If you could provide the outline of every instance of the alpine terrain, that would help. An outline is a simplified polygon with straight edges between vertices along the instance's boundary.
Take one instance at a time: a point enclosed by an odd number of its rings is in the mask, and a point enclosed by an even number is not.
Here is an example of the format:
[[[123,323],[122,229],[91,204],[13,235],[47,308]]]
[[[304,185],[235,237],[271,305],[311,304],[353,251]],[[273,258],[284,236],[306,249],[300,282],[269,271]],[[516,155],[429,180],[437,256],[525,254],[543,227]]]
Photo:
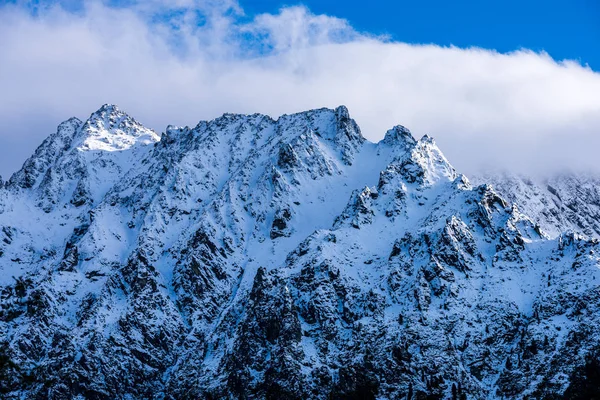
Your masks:
[[[106,104],[83,122],[74,117],[62,123],[8,181],[0,184],[0,397],[9,399],[600,399],[600,181],[567,176],[540,183],[513,176],[478,177],[476,186],[455,170],[429,136],[416,140],[402,125],[390,129],[378,144],[367,141],[345,107],[314,110],[272,119],[266,115],[226,115],[191,128],[170,126],[160,136],[114,106]]]

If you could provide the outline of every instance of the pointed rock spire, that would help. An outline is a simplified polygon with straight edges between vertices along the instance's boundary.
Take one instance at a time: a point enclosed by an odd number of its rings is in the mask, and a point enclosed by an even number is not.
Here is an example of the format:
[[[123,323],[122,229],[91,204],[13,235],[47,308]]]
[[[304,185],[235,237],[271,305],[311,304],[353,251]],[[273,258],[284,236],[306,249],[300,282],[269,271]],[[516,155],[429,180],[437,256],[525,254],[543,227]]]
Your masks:
[[[412,135],[409,129],[401,125],[396,125],[391,129],[387,131],[383,140],[386,145],[393,146],[402,145],[407,147],[416,144],[416,141]]]
[[[337,123],[335,139],[336,144],[339,146],[342,152],[343,161],[348,165],[352,165],[355,155],[359,148],[364,142],[366,140],[362,135],[360,128],[350,116],[346,106],[341,105],[334,110]]]

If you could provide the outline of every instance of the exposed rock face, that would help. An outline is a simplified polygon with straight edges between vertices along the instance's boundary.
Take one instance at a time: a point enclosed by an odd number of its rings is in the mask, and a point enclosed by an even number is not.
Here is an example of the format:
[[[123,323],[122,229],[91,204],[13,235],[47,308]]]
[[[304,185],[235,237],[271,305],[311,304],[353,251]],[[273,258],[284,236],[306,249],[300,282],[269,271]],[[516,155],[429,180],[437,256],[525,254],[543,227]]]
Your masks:
[[[472,186],[464,176],[457,174],[429,136],[416,141],[407,129],[397,125],[377,144],[366,141],[345,107],[310,111],[278,118],[227,114],[189,129],[170,126],[161,137],[113,106],[106,105],[85,121],[66,120],[0,190],[0,391],[4,398],[98,399],[259,398],[370,399],[425,398],[592,398],[598,395],[600,316],[600,245],[592,233],[598,223],[593,183],[566,208],[586,213],[581,228],[560,234],[564,227],[576,228],[572,214],[556,205],[557,214],[533,213],[537,196],[521,204],[520,197],[488,185]],[[553,195],[565,201],[571,185]]]

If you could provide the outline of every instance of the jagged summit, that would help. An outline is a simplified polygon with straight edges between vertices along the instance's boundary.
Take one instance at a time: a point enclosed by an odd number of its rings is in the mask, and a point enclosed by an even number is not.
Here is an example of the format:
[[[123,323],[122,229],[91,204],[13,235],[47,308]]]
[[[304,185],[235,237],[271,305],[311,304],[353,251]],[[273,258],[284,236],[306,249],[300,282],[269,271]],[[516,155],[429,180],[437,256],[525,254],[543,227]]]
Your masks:
[[[331,108],[324,107],[303,111],[298,112],[290,114],[282,114],[278,119],[282,118],[285,119],[293,118],[292,119],[300,117],[302,118],[306,118],[312,115],[330,114],[334,114],[338,118],[350,118],[350,114],[348,109],[345,105],[341,105],[333,109]]]
[[[390,146],[394,145],[398,145],[411,146],[417,143],[409,129],[401,125],[398,125],[387,131],[382,142]]]
[[[579,231],[595,228],[597,199],[594,182],[547,183],[551,196],[514,196],[514,205],[485,181],[475,187],[457,173],[431,138],[416,139],[401,125],[391,128],[380,143],[368,142],[344,106],[280,116],[230,114],[189,127],[168,126],[161,138],[113,105],[105,105],[83,122],[75,118],[61,123],[0,191],[0,361],[0,393],[7,398],[159,398],[367,398],[593,398],[588,389],[596,383],[587,376],[598,364],[600,332],[600,243]],[[549,198],[555,204],[548,219],[546,213],[527,214]],[[547,225],[559,231],[566,225],[575,233],[545,236]],[[586,213],[584,219],[575,219],[574,212]]]
[[[50,135],[16,173],[12,175],[6,187],[12,191],[24,189],[34,191],[35,204],[46,212],[50,212],[66,200],[68,204],[78,207],[98,202],[115,183],[141,162],[153,144],[160,140],[159,135],[139,123],[115,106],[106,104],[93,114],[84,122],[76,118],[71,118],[59,124],[56,132]]]
[[[150,129],[146,128],[116,106],[116,105],[106,104],[90,116],[81,127],[74,144],[80,150],[89,150],[118,151],[128,149],[137,144],[147,145],[156,142],[160,139],[159,135]]]
[[[112,115],[126,114],[118,105],[110,103],[104,103],[96,110],[92,112],[88,118],[89,119],[103,118],[107,116]]]

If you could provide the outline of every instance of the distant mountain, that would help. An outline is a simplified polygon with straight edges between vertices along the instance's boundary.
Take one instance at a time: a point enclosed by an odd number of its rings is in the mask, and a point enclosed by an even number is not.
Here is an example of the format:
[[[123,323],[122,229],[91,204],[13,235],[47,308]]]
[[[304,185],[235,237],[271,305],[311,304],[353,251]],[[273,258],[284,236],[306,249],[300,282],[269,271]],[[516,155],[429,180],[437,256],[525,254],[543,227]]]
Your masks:
[[[518,205],[521,211],[534,219],[550,237],[555,237],[565,232],[569,231],[581,233],[591,238],[600,238],[600,176],[581,174],[567,174],[557,175],[550,178],[538,178],[505,173],[491,173],[475,177],[471,180],[480,183],[490,183],[498,193],[509,201]]]
[[[598,398],[600,394],[600,297],[599,190],[596,180],[570,176],[534,183],[523,178],[495,176],[475,186],[455,171],[429,136],[417,140],[402,125],[390,129],[379,144],[367,141],[345,107],[315,110],[278,117],[227,114],[192,128],[169,126],[160,137],[117,108],[107,104],[83,122],[75,118],[65,121],[0,189],[0,393],[7,399],[255,399],[407,399]]]

